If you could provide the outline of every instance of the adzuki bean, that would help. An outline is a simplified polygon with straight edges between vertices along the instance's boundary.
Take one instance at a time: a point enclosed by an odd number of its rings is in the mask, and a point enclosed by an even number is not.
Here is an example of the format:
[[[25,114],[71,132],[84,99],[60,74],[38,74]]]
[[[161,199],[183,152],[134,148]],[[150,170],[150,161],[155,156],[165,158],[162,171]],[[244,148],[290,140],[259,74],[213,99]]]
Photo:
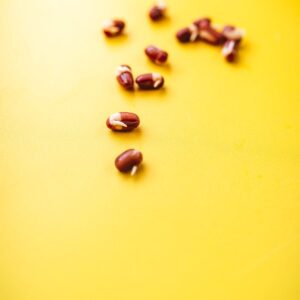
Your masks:
[[[224,26],[222,33],[222,34],[226,40],[222,49],[222,54],[228,62],[232,62],[236,60],[236,58],[239,46],[245,34],[245,32],[243,29],[234,27],[235,26],[226,25],[228,26]]]
[[[151,8],[149,12],[149,17],[150,17],[152,21],[158,21],[165,17],[166,8],[166,4],[162,2],[159,2]]]
[[[115,19],[116,20],[108,20],[104,21],[103,26],[103,30],[104,34],[108,37],[115,37],[121,34],[123,31],[125,27],[125,23],[124,21]]]
[[[239,42],[241,41],[245,34],[245,32],[243,29],[235,27],[230,25],[225,25],[223,29],[222,34],[226,40],[233,40]]]
[[[224,57],[228,62],[232,62],[236,59],[238,46],[239,46],[239,41],[229,40],[227,41],[226,41],[222,49],[222,54]]]
[[[215,45],[221,44],[224,39],[223,35],[214,28],[211,23],[211,19],[209,18],[201,18],[197,20],[192,23],[197,26],[199,34],[200,40],[202,40],[208,43]]]
[[[140,89],[149,90],[153,90],[158,89],[162,87],[164,83],[164,79],[161,74],[157,73],[149,73],[140,75],[136,78],[136,82],[138,85]]]
[[[139,118],[136,114],[129,112],[120,112],[110,115],[106,122],[107,127],[114,131],[131,131],[138,127],[140,123],[140,119]]]
[[[207,25],[205,28],[203,25],[203,27],[199,29],[199,34],[200,40],[213,45],[218,45],[223,44],[225,40],[223,34],[219,32],[212,26],[208,24]]]
[[[142,162],[143,160],[143,156],[141,152],[137,150],[133,149],[129,149],[119,155],[115,160],[115,165],[117,169],[121,172],[130,172],[132,176],[136,173],[139,166]]]
[[[127,65],[121,65],[117,67],[116,72],[116,76],[117,80],[121,86],[122,86],[127,90],[132,90],[134,87],[134,79],[132,73],[131,67]]]
[[[201,18],[196,20],[192,23],[197,26],[198,30],[205,29],[211,26],[211,19],[209,18]]]
[[[162,64],[166,63],[166,62],[168,58],[168,54],[167,52],[163,50],[158,48],[158,47],[151,45],[145,49],[145,53],[154,63],[158,64]]]
[[[199,36],[199,32],[198,27],[194,24],[192,24],[188,27],[186,27],[182,29],[177,32],[176,36],[179,42],[184,43],[193,42],[197,40]]]

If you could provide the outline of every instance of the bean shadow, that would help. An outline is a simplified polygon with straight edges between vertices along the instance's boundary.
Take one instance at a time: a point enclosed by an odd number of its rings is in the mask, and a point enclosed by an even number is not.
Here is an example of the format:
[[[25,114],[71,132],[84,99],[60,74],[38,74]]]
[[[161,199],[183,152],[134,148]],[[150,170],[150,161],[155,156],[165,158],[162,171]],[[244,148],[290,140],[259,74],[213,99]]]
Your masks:
[[[163,18],[157,21],[155,21],[151,20],[149,16],[148,15],[149,23],[154,28],[156,28],[161,29],[162,25],[163,27],[165,26],[169,26],[171,24],[172,20],[170,16],[166,15]]]
[[[104,34],[103,39],[107,45],[112,46],[118,46],[122,44],[123,44],[128,41],[130,37],[129,34],[125,33],[122,33],[121,35],[114,37],[106,37]]]
[[[115,131],[110,130],[109,133],[109,134],[112,139],[113,140],[119,142],[125,141],[131,143],[135,142],[138,140],[140,140],[143,135],[142,134],[142,123],[140,126],[132,131],[127,132]]]

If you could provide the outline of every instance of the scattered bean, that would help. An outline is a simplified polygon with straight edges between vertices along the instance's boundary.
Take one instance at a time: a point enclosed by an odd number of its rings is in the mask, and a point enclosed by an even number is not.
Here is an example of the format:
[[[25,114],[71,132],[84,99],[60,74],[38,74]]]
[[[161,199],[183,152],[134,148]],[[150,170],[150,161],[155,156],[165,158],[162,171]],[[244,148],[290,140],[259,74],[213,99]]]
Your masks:
[[[157,73],[149,73],[140,75],[136,78],[136,82],[138,85],[140,89],[148,90],[152,90],[161,88],[162,87],[164,83],[164,79],[161,74]]]
[[[131,67],[127,65],[121,65],[117,67],[116,72],[116,76],[117,80],[121,86],[122,86],[127,90],[132,90],[134,87],[134,79],[132,73]]]
[[[198,30],[205,29],[211,26],[211,19],[209,18],[201,18],[196,20],[192,23],[197,26]]]
[[[125,23],[124,21],[115,19],[116,20],[106,20],[103,25],[103,30],[104,34],[108,37],[115,37],[121,34],[123,31],[125,27]]]
[[[151,45],[145,49],[145,51],[146,55],[154,62],[157,64],[163,64],[167,61],[168,57],[168,53],[167,52],[163,50],[158,48],[158,47]]]
[[[117,169],[121,172],[130,172],[132,176],[136,173],[139,166],[142,163],[143,157],[141,152],[137,150],[133,149],[129,149],[119,155],[115,160],[115,165]]]
[[[209,27],[205,29],[201,29],[199,32],[199,36],[201,40],[210,44],[214,45],[218,45],[222,44],[223,39],[223,35],[217,31],[213,28],[211,27]]]
[[[110,115],[106,122],[107,127],[114,131],[131,131],[138,127],[140,123],[140,119],[139,118],[136,114],[128,112],[120,112]]]
[[[193,42],[197,40],[199,36],[198,33],[198,27],[194,24],[192,24],[188,27],[186,27],[182,29],[177,32],[176,36],[179,42],[184,43]]]
[[[229,40],[227,41],[226,41],[222,49],[222,54],[228,62],[233,62],[236,58],[237,53],[237,49],[239,45],[239,41]]]
[[[245,34],[245,32],[243,29],[237,28],[233,26],[227,25],[228,26],[224,26],[222,33],[226,41],[222,49],[222,54],[228,62],[232,62],[236,60],[237,52],[239,46]]]
[[[165,17],[166,8],[166,4],[162,2],[159,2],[151,8],[149,12],[149,17],[150,17],[152,21],[158,21]]]
[[[245,31],[243,29],[235,27],[230,25],[225,25],[223,29],[222,34],[226,39],[227,40],[232,40],[240,42],[244,36],[245,35]]]

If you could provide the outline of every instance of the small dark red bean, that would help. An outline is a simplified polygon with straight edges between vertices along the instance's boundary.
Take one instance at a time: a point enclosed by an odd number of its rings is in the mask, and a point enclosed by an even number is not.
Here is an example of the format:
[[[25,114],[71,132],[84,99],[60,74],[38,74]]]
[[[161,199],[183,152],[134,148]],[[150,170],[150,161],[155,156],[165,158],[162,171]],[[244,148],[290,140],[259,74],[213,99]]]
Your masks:
[[[152,21],[158,21],[165,17],[166,7],[167,6],[163,3],[158,3],[158,4],[152,7],[149,12],[149,17],[150,17]]]
[[[200,18],[193,22],[193,24],[197,26],[198,30],[204,29],[210,27],[211,25],[211,19],[209,18]]]
[[[116,72],[116,76],[117,80],[121,86],[128,90],[132,90],[134,87],[134,80],[130,66],[126,65],[120,65],[119,67],[118,65]]]
[[[239,40],[236,41],[232,40],[227,40],[229,41],[226,41],[222,49],[222,54],[224,57],[228,62],[232,62],[236,59],[237,51],[239,44]]]
[[[139,118],[136,114],[128,112],[119,112],[113,114],[107,119],[106,123],[107,127],[114,131],[131,131],[139,126],[140,122]]]
[[[121,20],[117,20],[108,20],[104,22],[103,26],[103,30],[104,34],[108,37],[115,37],[121,34],[123,31],[125,27],[125,22]]]
[[[184,43],[193,42],[197,40],[198,38],[198,27],[194,24],[189,25],[191,26],[182,29],[177,32],[176,36],[179,42]]]
[[[138,85],[140,89],[148,90],[152,90],[161,88],[162,87],[164,83],[164,79],[161,74],[157,73],[147,73],[149,74],[144,74],[140,75],[136,78],[136,82]]]
[[[131,175],[134,175],[136,173],[138,166],[142,163],[143,159],[142,153],[140,151],[133,149],[129,149],[119,155],[115,160],[115,165],[117,169],[121,172],[131,172]]]
[[[163,64],[167,61],[168,57],[168,53],[167,52],[162,50],[155,46],[151,45],[152,46],[148,46],[145,50],[146,55],[154,62],[157,64]]]
[[[223,34],[219,32],[211,26],[207,26],[207,27],[200,29],[199,30],[199,36],[201,40],[210,44],[215,45],[219,45],[224,43],[224,38]]]
[[[230,25],[225,25],[223,29],[222,34],[225,38],[227,40],[233,40],[239,42],[241,41],[245,34],[245,32],[243,29],[235,27]]]
[[[180,30],[179,30],[176,35],[177,38],[179,42],[183,43],[187,43],[190,42],[190,38],[191,34],[189,29],[188,28],[184,28]]]

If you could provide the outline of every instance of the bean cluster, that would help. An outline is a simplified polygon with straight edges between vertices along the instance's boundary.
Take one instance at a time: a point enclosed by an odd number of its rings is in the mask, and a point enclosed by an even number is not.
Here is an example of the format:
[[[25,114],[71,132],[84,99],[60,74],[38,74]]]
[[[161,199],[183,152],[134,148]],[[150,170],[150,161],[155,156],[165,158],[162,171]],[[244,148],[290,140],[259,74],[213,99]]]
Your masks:
[[[232,62],[236,60],[237,52],[240,44],[245,34],[244,30],[230,25],[222,26],[213,25],[210,18],[201,18],[196,20],[188,26],[179,30],[176,34],[177,40],[182,43],[187,43],[201,41],[216,46],[222,46],[222,55],[228,62]],[[134,90],[135,82],[141,90],[154,90],[162,88],[164,84],[164,77],[159,73],[148,73],[139,75],[134,79],[131,67],[124,63],[116,68],[116,78],[119,84],[126,90]],[[119,132],[128,132],[137,128],[140,123],[140,119],[136,114],[129,112],[118,112],[111,115],[107,118],[106,124],[109,129]],[[135,174],[139,166],[143,160],[143,155],[139,150],[133,149],[128,149],[119,155],[115,160],[115,166],[121,172]],[[103,26],[103,32],[107,38],[113,38],[122,34],[125,28],[125,22],[120,19],[106,20]],[[153,45],[149,45],[144,52],[153,63],[160,65],[166,64],[168,58],[168,53],[162,49]],[[155,22],[159,21],[166,16],[166,4],[159,2],[150,9],[149,14],[150,19]]]
[[[210,18],[201,18],[194,21],[193,23],[177,32],[176,36],[179,42],[184,43],[202,41],[211,45],[218,46],[222,46],[222,54],[228,62],[232,62],[236,60],[237,52],[242,39],[245,34],[245,30],[229,25],[222,26],[212,24],[212,23]]]

